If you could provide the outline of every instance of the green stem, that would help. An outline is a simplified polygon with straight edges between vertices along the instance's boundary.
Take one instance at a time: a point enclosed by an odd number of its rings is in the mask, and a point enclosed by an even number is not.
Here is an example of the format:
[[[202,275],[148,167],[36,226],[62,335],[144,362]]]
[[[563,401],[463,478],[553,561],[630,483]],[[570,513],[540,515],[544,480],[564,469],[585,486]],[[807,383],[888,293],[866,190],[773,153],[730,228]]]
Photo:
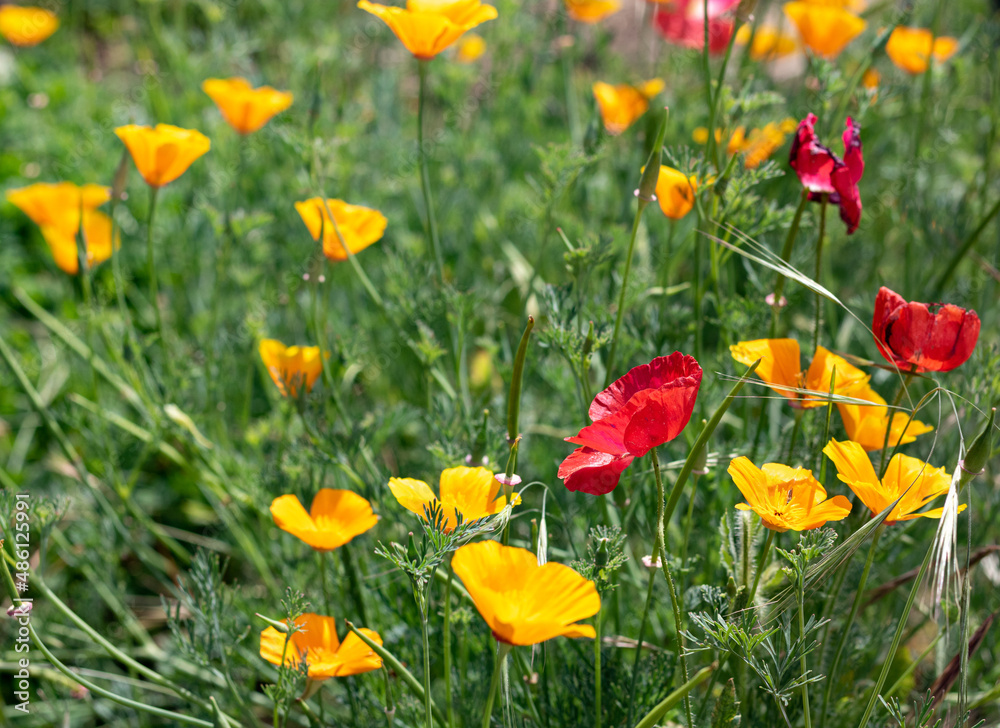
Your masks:
[[[594,669],[595,675],[594,679],[595,699],[595,708],[594,712],[595,728],[601,728],[602,722],[602,703],[601,644],[602,637],[601,630],[601,610],[599,609],[596,615],[594,624],[596,633],[594,641]]]
[[[451,728],[455,725],[453,707],[451,668],[451,638],[450,629],[453,571],[450,560],[446,564],[447,574],[447,584],[444,595],[443,634],[443,655],[446,703],[446,709],[447,725]]]
[[[634,252],[635,243],[642,214],[649,202],[639,197],[637,207],[632,227],[620,292],[610,351],[607,362],[606,369],[605,387],[607,387],[613,379],[614,366],[620,329],[624,314],[628,283]]]
[[[849,635],[865,594],[865,588],[880,537],[886,528],[884,521],[875,531],[865,564],[849,614],[839,637],[833,660],[829,666],[824,694],[823,705],[819,723],[820,728],[824,727],[831,694],[835,683],[839,666],[846,644]],[[846,563],[843,569],[847,568]]]
[[[971,249],[982,233],[992,220],[1000,211],[1000,199],[998,199],[974,230],[968,235],[956,249],[954,254],[935,284],[931,300],[938,300],[948,282],[958,266]]]
[[[768,529],[768,535],[761,553],[757,561],[754,579],[749,595],[749,598],[747,603],[749,607],[753,607],[755,595],[756,595],[762,573],[766,564],[766,560],[775,537],[775,531]]]
[[[172,360],[166,349],[162,317],[158,301],[158,284],[154,250],[153,226],[158,197],[158,187],[150,187],[150,197],[147,220],[147,266],[149,278],[149,294],[150,302],[154,310],[161,348],[168,362]]]
[[[691,449],[673,486],[665,510],[664,521],[669,522],[680,498],[684,487],[695,465],[700,459],[702,451],[724,415],[745,384],[748,378],[760,364],[759,359],[750,366],[738,382],[734,386],[707,423],[703,426],[702,430]]]
[[[915,373],[916,366],[913,365],[910,371],[906,372],[904,379],[894,398],[892,405],[886,411],[886,428],[884,436],[883,445],[880,455],[879,476],[880,480],[884,475],[887,467],[886,455],[889,449],[889,442],[891,433],[894,410],[899,404]],[[905,434],[905,428],[895,446],[898,447],[899,442],[901,442]]]
[[[641,619],[631,676],[627,714],[626,726],[631,726],[634,709],[635,696],[638,678],[639,666],[643,644],[654,592],[655,579],[657,571],[657,561],[659,557],[659,542],[654,542],[651,558],[651,567],[644,607]]]
[[[797,580],[798,602],[798,626],[800,638],[804,645],[805,635],[804,604],[804,574],[800,573]],[[802,687],[802,696],[805,728],[812,728],[811,714],[809,702],[808,683],[804,682]],[[800,657],[800,672],[803,682],[808,676],[807,656],[804,650]]]
[[[901,638],[906,626],[909,614],[925,573],[930,562],[934,549],[932,545],[927,552],[915,579],[896,629],[893,640],[876,682],[872,689],[871,695],[864,714],[858,725],[858,728],[865,728],[878,700],[881,689],[885,682],[898,649]]]
[[[689,678],[686,655],[686,647],[682,632],[683,626],[680,604],[669,567],[665,542],[664,491],[660,467],[655,446],[650,451],[657,491],[657,542],[662,555],[661,563],[663,572],[666,579],[671,600],[675,625],[678,653],[682,677],[686,684]],[[684,700],[687,726],[693,726],[693,718],[689,696],[685,693]]]
[[[152,714],[178,724],[192,725],[207,728],[213,728],[213,723],[155,707],[127,698],[105,689],[85,679],[62,663],[47,647],[42,641],[35,630],[29,615],[27,625],[30,637],[45,659],[60,672],[74,682],[83,686],[96,695],[138,711]],[[4,587],[14,607],[19,608],[25,603],[20,597],[8,568],[5,558],[0,558]]]
[[[716,86],[710,97],[709,134],[709,143],[715,142],[714,133],[723,83],[728,64],[730,60],[736,36],[736,32],[732,32],[719,71]],[[717,171],[720,171],[720,165],[717,144],[712,144],[713,155],[712,159]],[[705,65],[706,72],[709,68],[707,61],[707,44],[706,42]],[[705,23],[705,31],[708,32],[708,23]]]
[[[791,256],[792,249],[799,230],[802,215],[808,200],[808,190],[803,188],[800,197],[800,201],[795,213],[792,223],[788,231],[781,254],[781,260],[787,264]],[[778,273],[775,285],[772,307],[772,317],[770,333],[771,338],[776,337],[779,311],[781,307],[780,303],[785,283],[784,274]]]
[[[418,596],[418,605],[420,609],[421,629],[423,652],[423,667],[425,722],[425,728],[433,728],[431,694],[429,629],[427,609],[427,596],[426,591]]]
[[[444,283],[444,268],[441,248],[430,184],[424,141],[424,111],[427,92],[426,90],[427,60],[418,60],[419,85],[418,108],[418,150],[420,169],[421,189],[425,205],[427,225],[426,230],[437,269],[439,280]]]
[[[820,286],[821,265],[826,223],[827,195],[823,193],[820,203],[820,223],[818,239],[816,250],[815,271],[814,281]],[[823,297],[817,292],[815,295],[815,317],[813,337],[813,351],[816,351],[819,344],[822,306]]]
[[[498,642],[496,655],[493,673],[488,691],[486,704],[484,710],[482,722],[482,728],[490,728],[490,724],[494,702],[498,688],[502,671],[502,664],[513,646],[504,642]]]
[[[707,680],[718,667],[717,662],[707,667],[703,668],[690,679],[670,694],[656,706],[637,724],[635,728],[654,728],[659,722],[661,718],[683,698],[687,699],[690,691]]]
[[[443,725],[446,721],[431,699],[426,697],[424,686],[416,678],[398,659],[382,645],[375,642],[361,631],[349,620],[345,620],[347,627],[373,651],[398,675],[418,700],[422,701],[429,700],[434,717]]]

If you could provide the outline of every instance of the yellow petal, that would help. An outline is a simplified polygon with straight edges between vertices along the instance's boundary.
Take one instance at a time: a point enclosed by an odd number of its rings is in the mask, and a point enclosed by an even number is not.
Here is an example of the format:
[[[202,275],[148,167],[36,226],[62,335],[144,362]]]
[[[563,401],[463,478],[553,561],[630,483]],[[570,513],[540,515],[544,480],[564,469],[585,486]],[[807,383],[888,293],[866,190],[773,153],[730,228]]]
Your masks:
[[[15,46],[28,47],[36,45],[51,36],[59,27],[58,17],[51,11],[37,7],[18,6],[11,4],[0,5],[0,34]]]
[[[200,132],[160,123],[155,127],[141,126],[132,124],[116,128],[115,133],[125,143],[139,172],[150,186],[158,188],[167,184],[181,176],[194,161],[209,151],[211,144],[209,139]]]
[[[786,3],[783,7],[785,13],[797,27],[803,42],[815,53],[830,59],[836,58],[850,42],[866,28],[867,24],[865,20],[840,7],[815,5],[805,2],[798,1]]]
[[[291,93],[278,91],[268,86],[253,89],[247,81],[241,78],[221,79],[212,79],[203,82],[202,88],[216,104],[227,121],[237,132],[244,135],[259,130],[275,115],[288,108],[292,103],[294,97]]]

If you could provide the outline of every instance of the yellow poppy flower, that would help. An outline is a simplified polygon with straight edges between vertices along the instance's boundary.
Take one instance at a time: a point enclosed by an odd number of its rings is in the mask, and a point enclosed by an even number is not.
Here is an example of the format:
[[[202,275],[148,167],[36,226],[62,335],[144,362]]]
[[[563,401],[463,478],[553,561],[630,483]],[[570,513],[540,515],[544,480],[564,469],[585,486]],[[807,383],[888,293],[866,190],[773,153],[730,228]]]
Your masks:
[[[272,379],[283,395],[297,398],[300,386],[304,386],[306,392],[310,391],[323,370],[319,347],[297,346],[286,347],[282,342],[274,339],[263,339],[259,346],[260,355]]]
[[[285,667],[294,667],[304,660],[308,665],[308,678],[313,681],[322,681],[330,678],[354,675],[379,669],[382,665],[382,659],[353,632],[349,632],[342,643],[337,636],[335,618],[306,612],[294,622],[299,629],[289,636],[280,632],[272,626],[261,632],[259,653],[263,659],[275,665],[281,665],[283,654]],[[360,632],[377,644],[383,644],[380,635],[372,630],[360,628]],[[286,651],[286,637],[288,642]]]
[[[110,199],[110,188],[94,184],[79,186],[69,182],[51,183],[37,183],[27,187],[7,191],[6,197],[40,227],[43,237],[49,246],[58,267],[68,274],[75,275],[79,270],[77,243],[81,222],[81,210],[83,218],[83,236],[87,253],[87,267],[92,267],[110,258],[112,251],[111,233],[112,229],[111,218],[95,209]]]
[[[823,347],[818,347],[809,369],[803,373],[800,367],[800,350],[798,342],[793,339],[760,339],[740,342],[730,347],[731,355],[735,361],[748,366],[758,359],[762,360],[755,373],[763,382],[780,386],[771,388],[790,400],[793,406],[804,408],[827,406],[828,400],[801,394],[788,389],[806,389],[816,392],[829,392],[832,377],[836,369],[833,394],[848,396],[867,383],[870,377],[845,359],[828,351]]]
[[[36,45],[51,36],[59,27],[58,17],[51,11],[37,7],[27,7],[8,4],[0,5],[0,34],[15,46],[28,47]]]
[[[829,499],[824,488],[813,476],[812,471],[802,468],[793,468],[779,463],[766,463],[759,469],[747,458],[742,456],[731,460],[728,472],[748,503],[740,503],[735,506],[740,510],[751,510],[758,514],[766,527],[777,532],[810,530],[823,526],[826,522],[841,520],[851,513],[851,505],[846,497],[839,495]]]
[[[570,17],[579,22],[594,24],[617,12],[621,6],[620,0],[565,0],[565,6]]]
[[[876,91],[881,82],[881,74],[875,69],[869,68],[864,72],[862,79],[862,86],[870,91]]]
[[[805,2],[797,1],[786,3],[783,7],[785,13],[797,27],[803,42],[807,46],[816,54],[834,60],[852,40],[865,30],[867,22],[842,7],[812,4]]]
[[[172,125],[160,124],[153,127],[130,124],[115,129],[115,133],[126,145],[138,170],[148,184],[156,189],[173,181],[182,175],[194,161],[209,151],[211,143],[209,139],[199,131],[180,128]]]
[[[940,508],[920,513],[916,512],[932,500],[948,492],[952,477],[942,468],[933,466],[918,459],[897,453],[890,461],[883,478],[879,479],[865,450],[856,442],[839,442],[832,439],[823,450],[834,463],[838,471],[838,478],[848,485],[873,515],[878,514],[906,492],[886,520],[888,524],[920,517],[940,518],[944,509]],[[958,511],[965,510],[963,504]]]
[[[851,392],[850,396],[872,402],[873,406],[866,406],[842,403],[837,404],[849,440],[859,443],[866,451],[881,450],[885,442],[886,426],[890,426],[888,445],[892,448],[899,444],[907,444],[913,442],[917,436],[933,431],[934,427],[914,419],[907,427],[909,415],[897,411],[890,414],[886,401],[866,384]]]
[[[686,175],[676,169],[664,165],[660,167],[655,193],[659,205],[664,215],[675,220],[680,219],[687,215],[694,206],[696,193],[698,185],[695,177]]]
[[[645,113],[649,106],[650,99],[661,92],[664,87],[663,80],[652,79],[637,87],[625,84],[615,86],[599,81],[593,84],[593,92],[606,130],[613,135],[621,134],[641,116]]]
[[[439,487],[440,498],[436,497],[426,482],[410,478],[390,478],[389,488],[401,506],[424,518],[424,507],[440,502],[446,532],[452,532],[457,524],[457,515],[461,514],[464,522],[476,520],[499,513],[506,505],[506,498],[501,492],[501,484],[496,480],[493,472],[483,467],[472,468],[463,466],[446,469],[441,472]],[[515,493],[512,498],[513,505],[520,503],[520,497]]]
[[[466,32],[482,23],[497,18],[497,11],[493,6],[482,3],[478,0],[407,0],[406,8],[386,6],[362,0],[356,6],[382,19],[413,56],[423,60],[429,60],[450,46]]]
[[[504,546],[493,540],[468,544],[458,549],[453,558],[452,566],[472,598],[477,609],[498,641],[512,645],[533,645],[558,636],[595,638],[596,632],[592,626],[574,623],[599,613],[601,603],[595,585],[564,565],[549,562],[539,567],[535,554],[524,549]]]
[[[744,166],[748,169],[756,168],[765,161],[779,148],[784,144],[787,134],[783,130],[783,123],[768,122],[763,128],[753,129],[742,146],[741,150],[744,154]]]
[[[317,492],[307,513],[296,495],[284,495],[275,499],[270,506],[270,511],[276,525],[281,529],[300,539],[317,551],[329,551],[337,549],[375,526],[378,520],[367,500],[353,491],[323,488]]]
[[[759,26],[754,33],[750,24],[745,24],[737,31],[735,42],[741,45],[746,45],[750,42],[749,54],[752,59],[758,61],[768,61],[777,59],[794,53],[798,47],[798,42],[794,37],[772,26]],[[751,44],[751,34],[754,36]]]
[[[957,51],[958,43],[955,38],[944,36],[934,38],[932,32],[927,29],[901,26],[897,26],[891,34],[886,46],[886,53],[897,67],[911,74],[922,74],[927,70],[931,54],[938,63],[946,61]]]
[[[456,55],[456,59],[461,63],[469,64],[474,62],[480,58],[486,51],[486,43],[484,39],[477,34],[472,33],[463,38],[458,47]]]
[[[256,131],[263,127],[273,116],[290,107],[293,101],[293,93],[278,91],[268,85],[254,89],[244,78],[217,79],[211,78],[203,82],[202,89],[213,100],[228,123],[239,133],[245,135]]]
[[[337,233],[338,229],[352,255],[361,251],[382,238],[388,221],[381,212],[367,207],[349,204],[340,199],[327,199],[324,206],[322,198],[318,197],[295,203],[295,207],[313,238],[318,241],[322,233],[324,254],[330,260],[339,261],[348,260],[348,253],[344,248]],[[331,223],[330,213],[336,222],[336,227]]]

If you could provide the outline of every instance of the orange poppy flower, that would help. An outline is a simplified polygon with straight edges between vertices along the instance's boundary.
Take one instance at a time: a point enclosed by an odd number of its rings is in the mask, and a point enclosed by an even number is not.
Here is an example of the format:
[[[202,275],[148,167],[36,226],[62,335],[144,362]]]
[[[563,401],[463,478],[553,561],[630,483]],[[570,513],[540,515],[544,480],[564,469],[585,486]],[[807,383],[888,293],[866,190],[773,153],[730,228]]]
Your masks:
[[[927,29],[902,26],[897,26],[891,34],[886,46],[886,53],[897,67],[911,74],[922,74],[927,70],[930,56],[933,55],[935,61],[942,62],[947,61],[957,51],[958,43],[955,38],[944,36],[934,38],[932,32]]]
[[[319,347],[297,346],[286,347],[282,342],[274,339],[263,339],[259,346],[260,355],[272,379],[284,396],[298,397],[299,386],[304,386],[306,392],[310,391],[323,370]]]
[[[317,551],[329,551],[337,549],[375,526],[378,520],[367,500],[353,491],[323,488],[316,493],[308,514],[297,497],[289,494],[278,497],[271,504],[270,511],[275,523],[278,527],[303,541]]]
[[[335,261],[348,260],[348,255],[340,241],[341,236],[352,255],[361,251],[382,238],[388,221],[381,212],[367,207],[349,204],[340,199],[327,199],[325,206],[321,198],[317,197],[295,203],[295,207],[313,238],[318,241],[322,233],[324,254],[329,259]],[[336,222],[336,227],[332,224],[330,213]]]
[[[662,165],[659,171],[655,193],[659,205],[664,215],[675,220],[680,219],[687,215],[694,206],[696,193],[698,185],[695,177],[686,175],[676,169]]]
[[[456,54],[456,58],[460,63],[469,64],[474,62],[480,58],[486,51],[486,42],[479,34],[470,33],[460,41]]]
[[[828,351],[823,347],[818,347],[809,369],[803,373],[800,367],[800,351],[798,342],[793,339],[762,339],[739,342],[729,348],[734,361],[748,366],[758,359],[762,360],[756,371],[759,378],[769,384],[780,385],[771,389],[790,400],[794,407],[810,408],[828,405],[829,401],[788,390],[804,388],[816,392],[830,392],[831,378],[836,370],[833,394],[849,396],[867,383],[870,377],[845,359]]]
[[[482,3],[478,0],[407,0],[406,8],[392,7],[361,0],[357,6],[381,19],[414,56],[422,60],[431,59],[457,41],[464,33],[481,24],[497,17],[497,11],[493,6]]]
[[[263,127],[273,116],[290,107],[293,101],[293,93],[278,91],[268,85],[254,89],[244,78],[217,79],[211,78],[203,82],[202,89],[213,100],[228,123],[239,133],[245,135],[256,131]]]
[[[153,127],[130,124],[115,129],[115,133],[126,145],[138,170],[148,184],[156,189],[173,181],[182,175],[194,161],[209,151],[211,143],[209,139],[199,131],[180,128],[172,125],[160,124]]]
[[[463,466],[446,469],[441,472],[439,488],[440,498],[436,497],[426,482],[410,478],[390,478],[389,488],[401,506],[424,518],[424,507],[440,502],[446,532],[452,532],[457,524],[457,515],[461,514],[463,521],[468,522],[499,513],[506,505],[506,497],[500,492],[501,484],[496,479],[493,472],[483,467],[472,468]],[[520,497],[514,493],[511,504],[520,504]]]
[[[866,21],[841,7],[811,4],[806,2],[797,1],[786,3],[783,7],[785,13],[797,27],[803,42],[807,46],[816,54],[834,60],[852,40],[865,30],[867,25]]]
[[[742,456],[731,460],[728,472],[748,502],[735,505],[738,510],[751,510],[758,514],[766,527],[777,532],[810,530],[823,526],[826,522],[841,520],[851,513],[851,505],[846,497],[839,495],[829,499],[825,490],[808,469],[791,467],[776,463],[766,463],[759,469],[747,458]]]
[[[625,84],[613,86],[599,81],[593,84],[593,92],[606,130],[614,136],[623,132],[645,113],[649,106],[649,100],[664,89],[664,81],[657,79],[647,81],[638,87]]]
[[[524,549],[504,546],[493,540],[468,544],[457,550],[452,561],[453,570],[461,579],[480,613],[498,641],[513,645],[533,645],[558,636],[595,638],[596,632],[592,626],[574,623],[599,613],[601,602],[594,583],[584,578],[568,567],[552,562],[539,566],[536,555]]]
[[[741,45],[746,45],[750,43],[749,54],[752,59],[758,61],[771,61],[792,54],[797,50],[799,45],[796,38],[773,26],[759,26],[754,33],[750,24],[745,24],[737,31],[735,42]],[[751,34],[754,36],[751,44]]]
[[[110,188],[94,184],[79,186],[69,182],[51,183],[37,183],[27,187],[7,191],[6,197],[40,227],[43,237],[49,246],[58,267],[68,274],[75,275],[79,270],[77,239],[81,225],[81,210],[83,219],[83,236],[87,253],[87,267],[92,267],[110,258],[112,251],[111,233],[112,229],[111,218],[95,208],[110,200]]]
[[[51,11],[37,7],[27,7],[8,4],[0,5],[0,34],[14,45],[21,47],[28,47],[36,45],[51,36],[59,27],[58,17]]]
[[[566,10],[572,19],[582,23],[594,24],[617,12],[621,6],[620,0],[565,0]]]
[[[906,492],[886,520],[888,524],[921,517],[940,518],[944,509],[939,508],[921,513],[917,512],[932,500],[946,493],[949,489],[952,477],[942,468],[933,466],[918,459],[897,453],[890,461],[883,478],[879,479],[865,450],[857,442],[839,442],[832,439],[823,450],[834,463],[838,471],[838,478],[848,486],[875,516]],[[965,510],[963,504],[958,511]]]
[[[907,414],[899,412],[890,413],[883,398],[869,386],[865,385],[851,392],[850,396],[872,402],[872,406],[838,403],[838,408],[849,440],[859,443],[866,451],[881,450],[885,443],[886,426],[890,427],[888,444],[890,448],[915,441],[916,437],[934,430],[933,426],[914,420],[907,425],[909,418]]]
[[[296,620],[295,624],[300,628],[289,636],[270,626],[261,632],[259,653],[262,658],[275,665],[281,665],[284,654],[284,667],[294,667],[304,660],[308,665],[308,678],[313,681],[322,681],[330,678],[354,675],[379,669],[382,665],[382,659],[353,632],[349,632],[342,643],[337,636],[335,618],[306,612]],[[360,628],[360,632],[377,644],[383,644],[380,635],[372,630]]]

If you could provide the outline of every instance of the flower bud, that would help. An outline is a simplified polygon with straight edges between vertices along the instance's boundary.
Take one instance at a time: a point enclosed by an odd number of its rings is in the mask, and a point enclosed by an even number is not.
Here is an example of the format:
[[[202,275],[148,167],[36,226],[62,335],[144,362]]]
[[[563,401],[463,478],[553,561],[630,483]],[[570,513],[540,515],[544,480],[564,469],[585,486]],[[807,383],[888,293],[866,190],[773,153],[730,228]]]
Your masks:
[[[993,407],[991,411],[989,420],[984,429],[972,444],[960,465],[962,471],[960,475],[959,484],[960,489],[970,482],[976,476],[983,472],[992,450],[992,437],[997,408]]]
[[[662,149],[668,114],[665,110],[655,141],[643,171],[637,195],[642,206],[655,199],[655,191],[658,180],[661,163]]]
[[[608,546],[608,539],[602,538],[600,541],[598,548],[595,555],[595,566],[599,570],[604,569],[607,565],[609,559]]]
[[[272,619],[259,613],[255,613],[256,616],[264,621],[279,632],[285,634],[289,633],[289,628],[286,622]]]

